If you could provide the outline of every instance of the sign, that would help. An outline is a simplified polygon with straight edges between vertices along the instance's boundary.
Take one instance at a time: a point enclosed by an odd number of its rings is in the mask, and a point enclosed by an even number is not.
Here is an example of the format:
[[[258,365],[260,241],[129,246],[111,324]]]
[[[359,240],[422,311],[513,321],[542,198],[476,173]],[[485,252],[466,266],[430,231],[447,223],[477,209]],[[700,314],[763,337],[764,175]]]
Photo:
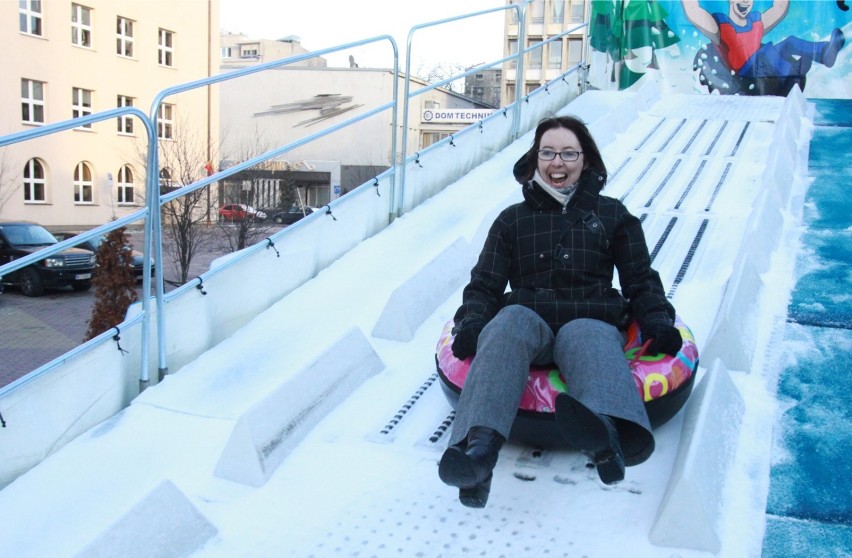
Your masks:
[[[484,119],[494,113],[495,109],[473,109],[467,108],[465,109],[425,109],[422,113],[422,122],[427,123],[470,123],[477,122]]]

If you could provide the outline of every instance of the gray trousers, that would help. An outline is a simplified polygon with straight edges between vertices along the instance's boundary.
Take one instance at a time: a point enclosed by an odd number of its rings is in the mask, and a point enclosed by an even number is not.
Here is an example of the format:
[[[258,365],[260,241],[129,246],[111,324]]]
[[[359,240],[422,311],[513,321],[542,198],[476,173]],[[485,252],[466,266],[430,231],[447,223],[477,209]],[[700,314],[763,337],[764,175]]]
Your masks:
[[[624,336],[615,326],[594,319],[576,319],[564,325],[555,336],[546,322],[533,311],[520,305],[511,305],[501,309],[482,331],[478,340],[477,350],[458,401],[450,444],[455,444],[464,439],[472,426],[490,427],[508,438],[529,374],[530,365],[556,364],[566,379],[567,392],[591,410],[615,418],[627,464],[644,461],[653,450],[654,443],[649,420],[623,352]]]

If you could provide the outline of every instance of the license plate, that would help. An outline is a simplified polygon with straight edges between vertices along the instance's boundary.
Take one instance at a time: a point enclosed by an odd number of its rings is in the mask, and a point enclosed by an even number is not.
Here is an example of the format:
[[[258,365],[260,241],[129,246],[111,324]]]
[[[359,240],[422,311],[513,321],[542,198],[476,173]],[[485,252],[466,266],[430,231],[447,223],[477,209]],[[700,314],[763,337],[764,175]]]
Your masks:
[[[77,274],[74,276],[75,280],[82,280],[89,279],[92,277],[91,273],[88,273],[84,274]]]

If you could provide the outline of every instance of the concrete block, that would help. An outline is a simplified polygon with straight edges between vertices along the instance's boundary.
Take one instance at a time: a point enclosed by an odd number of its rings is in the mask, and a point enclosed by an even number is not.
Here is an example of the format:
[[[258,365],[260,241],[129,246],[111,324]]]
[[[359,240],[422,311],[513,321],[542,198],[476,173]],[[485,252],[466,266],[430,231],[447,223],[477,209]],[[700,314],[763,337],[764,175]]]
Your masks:
[[[757,294],[762,291],[763,282],[754,264],[750,259],[748,250],[742,249],[733,265],[733,272],[726,286],[720,311],[702,354],[702,360],[712,362],[719,358],[730,370],[750,371],[756,339],[755,331],[757,316],[756,310]]]
[[[470,271],[475,261],[470,245],[461,237],[397,288],[390,296],[372,331],[374,337],[399,341],[410,341],[421,324],[451,295],[467,282]]]
[[[777,199],[771,191],[764,189],[759,196],[752,218],[747,241],[743,247],[748,250],[750,259],[757,273],[763,273],[769,270],[772,255],[778,246],[781,237],[784,224],[784,218],[779,209]]]
[[[180,490],[171,481],[164,481],[75,556],[78,558],[148,558],[154,556],[161,558],[178,558],[192,555],[217,533],[217,529],[200,513]]]
[[[727,471],[734,456],[738,441],[739,427],[744,411],[743,399],[722,363],[716,360],[712,369],[706,374],[693,393],[686,406],[680,443],[672,474],[649,537],[653,545],[686,548],[718,554],[721,548],[719,528]]]
[[[216,476],[237,482],[254,486],[262,486],[298,443],[333,409],[368,378],[384,369],[384,365],[359,328],[353,328],[316,360],[251,407],[239,417],[214,470]]]

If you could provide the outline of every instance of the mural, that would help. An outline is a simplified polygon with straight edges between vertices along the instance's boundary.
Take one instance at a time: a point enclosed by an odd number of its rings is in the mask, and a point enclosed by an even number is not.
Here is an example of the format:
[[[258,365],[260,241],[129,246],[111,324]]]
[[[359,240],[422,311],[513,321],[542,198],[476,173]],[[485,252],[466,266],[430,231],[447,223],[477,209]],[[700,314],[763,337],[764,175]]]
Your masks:
[[[646,75],[673,89],[707,93],[750,95],[786,95],[796,84],[810,97],[835,98],[852,98],[847,40],[852,31],[849,6],[844,1],[783,0],[591,0],[590,31],[590,84],[599,89],[626,89]]]

